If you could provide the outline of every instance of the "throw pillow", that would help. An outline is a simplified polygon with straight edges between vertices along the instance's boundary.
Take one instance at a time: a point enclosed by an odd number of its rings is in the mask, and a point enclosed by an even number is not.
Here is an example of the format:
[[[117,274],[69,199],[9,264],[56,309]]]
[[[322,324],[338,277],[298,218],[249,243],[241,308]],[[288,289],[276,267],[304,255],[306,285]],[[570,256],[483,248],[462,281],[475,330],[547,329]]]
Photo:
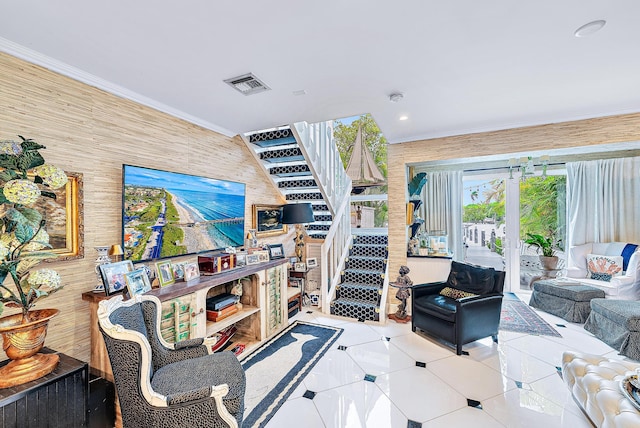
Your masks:
[[[622,275],[622,270],[623,260],[622,256],[608,256],[589,254],[587,257],[588,277],[592,279],[610,282],[613,277]]]
[[[439,294],[448,297],[455,299],[460,299],[460,298],[476,296],[476,294],[453,288],[450,287],[446,287],[441,290]]]

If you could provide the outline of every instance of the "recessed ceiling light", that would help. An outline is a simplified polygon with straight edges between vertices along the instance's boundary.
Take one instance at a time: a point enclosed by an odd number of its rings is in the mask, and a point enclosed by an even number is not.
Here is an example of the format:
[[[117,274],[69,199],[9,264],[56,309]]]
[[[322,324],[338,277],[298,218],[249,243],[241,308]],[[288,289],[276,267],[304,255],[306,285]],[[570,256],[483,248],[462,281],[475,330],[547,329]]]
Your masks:
[[[306,90],[297,90],[292,92],[293,95],[298,96],[304,95],[306,94]]]
[[[605,26],[606,22],[605,20],[596,20],[583,25],[577,29],[574,33],[575,37],[586,37],[591,35],[599,31]]]
[[[400,121],[404,121],[408,120],[408,116],[404,115],[400,116],[399,119]]]

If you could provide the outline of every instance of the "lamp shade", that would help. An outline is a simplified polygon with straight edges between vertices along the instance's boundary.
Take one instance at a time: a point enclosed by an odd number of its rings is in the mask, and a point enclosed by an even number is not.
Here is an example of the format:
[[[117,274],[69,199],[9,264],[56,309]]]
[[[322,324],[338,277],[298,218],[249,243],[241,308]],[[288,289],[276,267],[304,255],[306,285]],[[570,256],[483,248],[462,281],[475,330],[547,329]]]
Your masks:
[[[288,204],[283,206],[282,223],[285,224],[296,224],[311,223],[315,221],[312,208],[311,203],[301,203],[297,204]]]

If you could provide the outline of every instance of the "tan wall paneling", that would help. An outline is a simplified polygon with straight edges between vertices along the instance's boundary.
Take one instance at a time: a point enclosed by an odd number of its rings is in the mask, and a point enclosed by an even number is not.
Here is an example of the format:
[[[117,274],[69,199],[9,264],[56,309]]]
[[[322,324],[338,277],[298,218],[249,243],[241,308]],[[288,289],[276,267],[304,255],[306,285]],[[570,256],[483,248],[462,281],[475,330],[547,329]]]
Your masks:
[[[94,272],[95,246],[119,243],[121,239],[121,176],[123,163],[246,183],[245,228],[251,226],[251,207],[252,203],[269,204],[281,203],[280,196],[267,180],[249,151],[239,137],[228,137],[121,98],[5,54],[0,53],[0,139],[17,139],[18,134],[33,139],[48,147],[42,152],[46,160],[68,171],[83,173],[84,179],[84,259],[51,263],[62,277],[66,288],[37,304],[39,308],[57,307],[61,312],[51,323],[46,343],[49,347],[89,362],[90,352],[89,304],[81,300],[81,293],[92,289],[97,281]],[[273,238],[272,242],[284,242],[291,237],[284,235]],[[0,352],[0,360],[7,358]]]
[[[388,154],[389,258],[390,262],[389,272],[398,272],[400,266],[406,263],[406,234],[407,228],[405,224],[407,186],[406,167],[411,164],[438,160],[455,159],[519,152],[588,146],[613,143],[620,143],[640,140],[640,113],[635,113],[576,121],[448,137],[388,145]]]

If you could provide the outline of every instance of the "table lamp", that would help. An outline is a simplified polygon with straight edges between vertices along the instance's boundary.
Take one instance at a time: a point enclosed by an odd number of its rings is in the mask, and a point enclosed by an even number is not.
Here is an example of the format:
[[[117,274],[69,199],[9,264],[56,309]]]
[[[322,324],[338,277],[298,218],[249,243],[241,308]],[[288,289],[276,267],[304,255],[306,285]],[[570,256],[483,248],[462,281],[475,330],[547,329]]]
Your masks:
[[[109,255],[114,256],[115,261],[119,261],[122,260],[122,257],[124,254],[122,247],[118,244],[113,244],[115,245],[112,245],[109,251]]]
[[[283,206],[282,221],[283,224],[296,224],[295,252],[299,262],[303,262],[304,239],[305,227],[302,225],[306,223],[311,223],[315,221],[312,208],[311,203],[298,203],[294,204],[288,204]]]

